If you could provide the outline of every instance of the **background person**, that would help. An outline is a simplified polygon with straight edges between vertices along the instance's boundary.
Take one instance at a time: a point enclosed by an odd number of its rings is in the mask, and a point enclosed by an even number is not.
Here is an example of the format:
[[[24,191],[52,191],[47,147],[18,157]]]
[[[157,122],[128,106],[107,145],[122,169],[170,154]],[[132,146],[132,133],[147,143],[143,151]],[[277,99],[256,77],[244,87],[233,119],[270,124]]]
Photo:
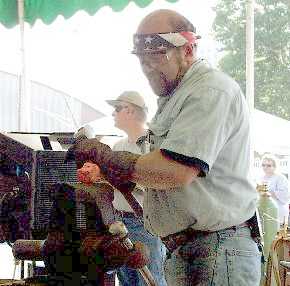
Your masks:
[[[116,127],[125,132],[128,136],[115,143],[113,147],[113,151],[128,151],[137,154],[145,153],[149,152],[149,146],[141,146],[136,143],[138,139],[146,134],[145,123],[146,123],[148,110],[142,97],[137,91],[125,91],[115,100],[108,100],[107,102],[114,107],[113,115]],[[115,189],[113,205],[118,210],[122,220],[128,229],[130,238],[133,242],[137,241],[141,241],[149,248],[150,254],[150,260],[148,267],[159,286],[165,286],[166,284],[164,276],[163,263],[165,259],[165,248],[160,239],[147,232],[144,228],[142,218],[138,218],[120,192]],[[125,267],[121,267],[117,272],[118,278],[122,286],[145,286],[144,280],[136,270]],[[142,206],[143,204],[144,190],[139,186],[134,189],[133,194]]]
[[[269,191],[273,198],[276,202],[278,206],[278,211],[280,225],[284,223],[284,222],[288,223],[289,211],[289,205],[290,197],[289,184],[287,178],[282,174],[277,171],[277,161],[274,155],[269,154],[262,157],[262,168],[264,173],[260,181],[264,184],[267,184]]]

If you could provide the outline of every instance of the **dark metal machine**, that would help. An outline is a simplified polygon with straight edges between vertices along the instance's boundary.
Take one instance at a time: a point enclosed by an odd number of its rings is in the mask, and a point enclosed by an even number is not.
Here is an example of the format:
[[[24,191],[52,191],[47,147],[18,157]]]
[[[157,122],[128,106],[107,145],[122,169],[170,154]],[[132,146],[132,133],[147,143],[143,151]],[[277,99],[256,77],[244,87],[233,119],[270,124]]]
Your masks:
[[[74,161],[65,162],[67,147],[74,143],[73,134],[50,134],[0,133],[0,242],[14,243],[12,249],[15,258],[22,260],[44,260],[46,275],[30,278],[36,280],[39,285],[71,285],[72,281],[77,282],[73,285],[96,286],[114,286],[114,277],[106,273],[120,267],[118,260],[123,256],[127,258],[129,251],[134,251],[133,245],[127,237],[125,227],[114,223],[118,220],[112,204],[113,198],[113,188],[106,182],[104,191],[102,182],[98,183],[90,193],[89,198],[82,198],[84,192],[77,182],[77,169]],[[142,266],[139,270],[147,285],[156,286],[154,280],[146,266]],[[98,241],[102,241],[102,248],[104,252],[98,252]],[[143,260],[141,251],[138,259],[133,258],[138,265],[137,260]],[[28,278],[25,285],[32,285]],[[43,283],[39,283],[42,277],[46,277]],[[102,238],[105,233],[109,239]],[[107,230],[108,225],[113,226]]]
[[[50,209],[52,204],[51,192],[53,192],[53,185],[57,183],[76,183],[76,166],[74,162],[65,163],[64,160],[66,152],[66,148],[72,141],[73,133],[50,134],[0,133],[0,242],[7,241],[13,242],[17,239],[44,239],[46,236]],[[85,225],[79,215],[78,222],[79,225]]]
[[[111,185],[103,181],[94,184],[94,189],[89,189],[84,185],[82,189],[79,188],[79,184],[73,186],[65,184],[60,184],[56,185],[52,208],[49,220],[48,234],[45,240],[17,240],[12,247],[15,258],[23,260],[43,260],[45,264],[46,275],[38,276],[23,281],[29,282],[33,279],[38,282],[43,281],[43,285],[84,286],[114,286],[114,276],[108,275],[108,271],[114,271],[118,268],[124,265],[131,267],[137,267],[147,286],[156,286],[154,279],[145,264],[147,260],[145,251],[133,244],[127,236],[128,232],[125,226],[122,222],[117,221],[118,217],[112,203],[114,198],[114,190]],[[80,231],[76,226],[76,218],[77,202],[83,201],[85,208],[85,215],[87,219],[87,226],[85,232]]]

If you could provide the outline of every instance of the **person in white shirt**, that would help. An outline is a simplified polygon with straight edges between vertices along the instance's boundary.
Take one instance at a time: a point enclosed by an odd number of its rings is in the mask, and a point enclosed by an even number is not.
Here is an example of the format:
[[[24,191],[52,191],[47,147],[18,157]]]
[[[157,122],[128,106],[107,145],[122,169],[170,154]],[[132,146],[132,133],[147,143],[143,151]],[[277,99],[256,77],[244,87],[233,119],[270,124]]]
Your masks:
[[[144,154],[149,152],[149,144],[137,144],[138,139],[146,134],[145,124],[146,122],[148,109],[142,96],[137,91],[125,91],[116,100],[109,100],[106,102],[114,108],[113,115],[116,127],[125,132],[128,136],[115,143],[113,147],[113,151],[127,151],[136,154]],[[149,233],[144,229],[143,218],[140,218],[135,215],[132,209],[119,191],[115,189],[113,205],[118,211],[122,220],[128,229],[130,238],[133,242],[140,241],[144,243],[148,248],[150,252],[150,262],[148,266],[156,281],[158,286],[166,286],[163,267],[163,263],[165,259],[165,247],[159,238]],[[136,270],[123,266],[116,272],[121,285],[124,286],[145,286],[144,280]],[[142,206],[143,204],[144,191],[142,187],[137,185],[135,189],[132,193]]]
[[[271,155],[265,155],[262,160],[262,167],[264,174],[261,179],[261,183],[267,185],[271,194],[273,198],[276,202],[278,206],[278,211],[280,225],[284,223],[284,222],[288,223],[289,211],[290,192],[289,191],[288,181],[286,177],[282,174],[277,171],[277,162],[275,157]]]

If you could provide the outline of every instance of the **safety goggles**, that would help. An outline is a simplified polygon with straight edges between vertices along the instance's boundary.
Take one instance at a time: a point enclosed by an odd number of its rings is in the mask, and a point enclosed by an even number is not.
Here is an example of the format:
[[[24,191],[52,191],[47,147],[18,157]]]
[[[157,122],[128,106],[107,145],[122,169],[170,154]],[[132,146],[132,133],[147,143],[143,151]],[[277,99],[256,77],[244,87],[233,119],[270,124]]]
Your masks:
[[[118,113],[119,112],[125,108],[129,108],[127,107],[129,106],[117,105],[114,107],[114,111]]]
[[[174,49],[172,48],[170,49],[164,50],[157,52],[148,53],[136,54],[142,66],[150,66],[154,68],[158,66],[162,66],[169,62],[173,54]]]
[[[270,164],[262,164],[262,167],[272,167],[272,165]]]

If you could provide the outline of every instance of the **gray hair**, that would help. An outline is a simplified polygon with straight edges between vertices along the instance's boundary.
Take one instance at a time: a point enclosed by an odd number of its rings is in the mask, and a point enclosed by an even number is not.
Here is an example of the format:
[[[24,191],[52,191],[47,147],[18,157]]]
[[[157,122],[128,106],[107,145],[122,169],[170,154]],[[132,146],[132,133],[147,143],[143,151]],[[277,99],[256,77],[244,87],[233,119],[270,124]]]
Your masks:
[[[270,154],[265,154],[262,158],[262,162],[265,160],[270,161],[273,165],[275,169],[277,166],[277,159],[274,155]]]

